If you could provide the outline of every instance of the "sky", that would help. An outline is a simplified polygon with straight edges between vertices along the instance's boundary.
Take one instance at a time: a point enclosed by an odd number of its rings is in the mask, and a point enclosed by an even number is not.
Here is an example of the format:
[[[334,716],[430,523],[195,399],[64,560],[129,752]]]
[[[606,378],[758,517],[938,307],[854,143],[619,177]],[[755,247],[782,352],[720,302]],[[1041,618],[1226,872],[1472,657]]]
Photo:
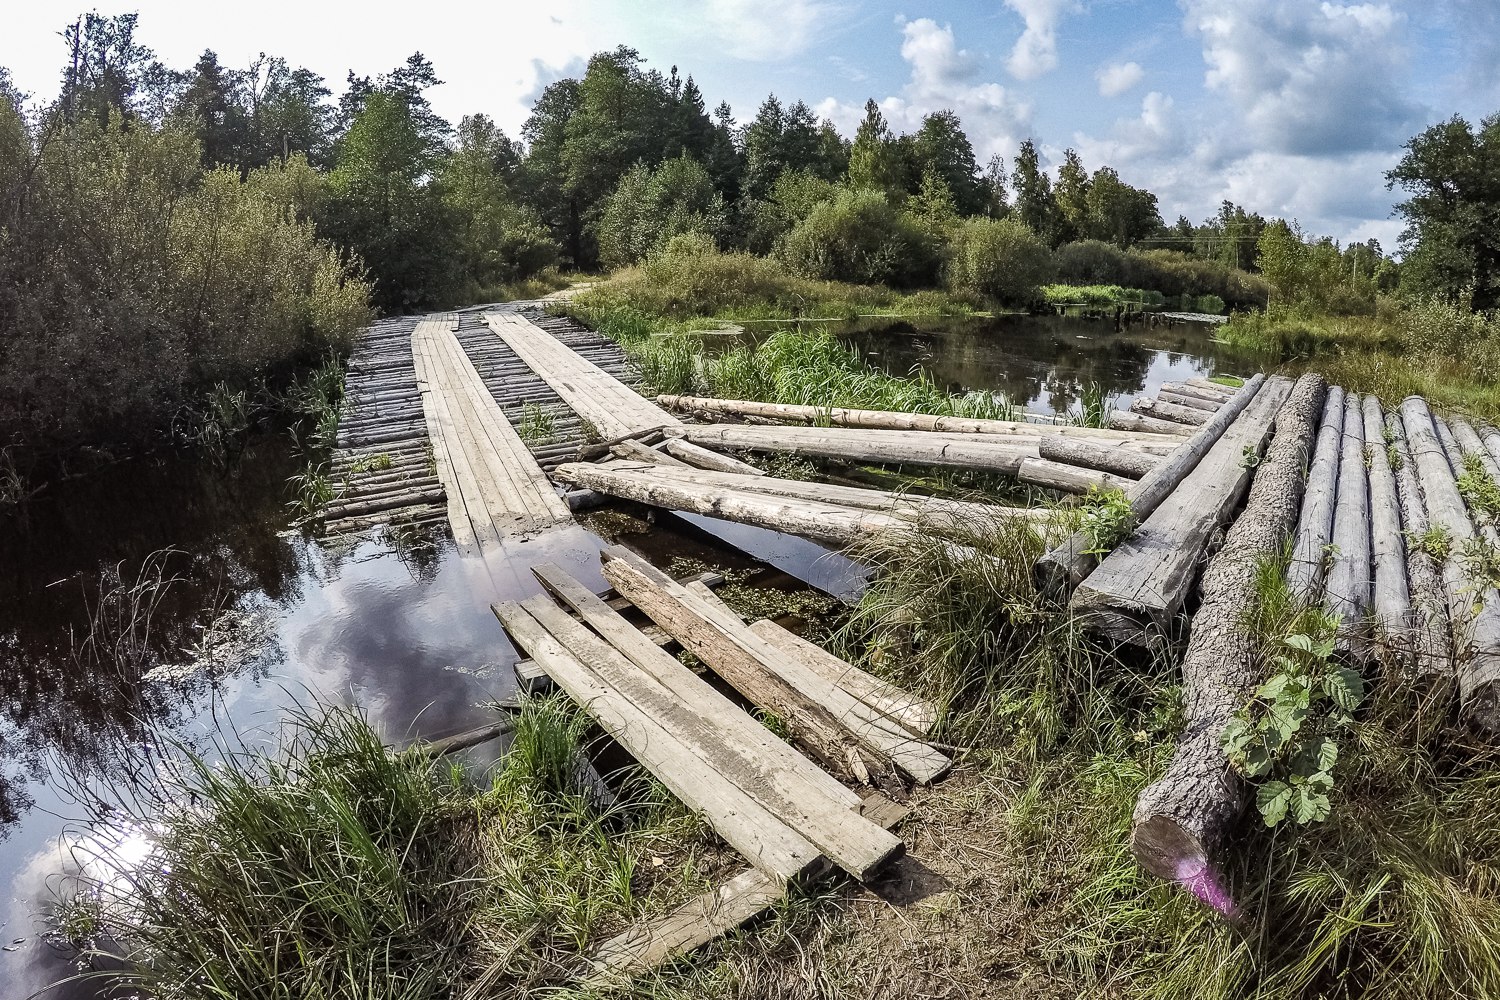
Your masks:
[[[851,136],[867,98],[876,98],[896,131],[913,130],[926,113],[949,108],[959,115],[982,163],[996,153],[1010,162],[1020,141],[1030,136],[1054,167],[1071,146],[1091,169],[1110,164],[1126,181],[1156,192],[1164,220],[1209,218],[1225,198],[1269,217],[1296,218],[1307,231],[1348,241],[1377,238],[1389,252],[1401,232],[1383,176],[1400,158],[1403,143],[1429,125],[1459,113],[1472,122],[1500,111],[1500,0],[988,0],[984,2],[853,2],[849,0],[558,0],[490,3],[282,0],[222,5],[184,0],[137,0],[96,6],[104,14],[139,12],[138,38],[170,66],[186,68],[208,47],[228,66],[244,66],[262,50],[323,74],[337,94],[349,69],[363,75],[389,70],[417,50],[431,59],[444,83],[429,94],[436,110],[452,121],[482,111],[515,136],[537,94],[550,81],[582,72],[589,54],[623,44],[637,49],[652,67],[694,76],[710,107],[725,99],[744,123],[768,93],[807,103]],[[0,59],[21,89],[44,99],[54,96],[65,52],[59,33],[81,8],[52,0],[7,0],[0,24]]]

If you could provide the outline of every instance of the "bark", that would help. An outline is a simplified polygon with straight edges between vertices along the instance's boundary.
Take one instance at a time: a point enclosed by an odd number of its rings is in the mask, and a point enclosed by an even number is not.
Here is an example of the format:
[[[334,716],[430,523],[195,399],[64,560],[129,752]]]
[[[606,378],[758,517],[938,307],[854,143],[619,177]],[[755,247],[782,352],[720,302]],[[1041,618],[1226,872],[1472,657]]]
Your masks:
[[[1287,580],[1291,595],[1304,602],[1311,603],[1321,594],[1326,550],[1331,543],[1341,452],[1341,440],[1345,415],[1344,392],[1339,386],[1328,388],[1311,465],[1292,558],[1288,568]]]

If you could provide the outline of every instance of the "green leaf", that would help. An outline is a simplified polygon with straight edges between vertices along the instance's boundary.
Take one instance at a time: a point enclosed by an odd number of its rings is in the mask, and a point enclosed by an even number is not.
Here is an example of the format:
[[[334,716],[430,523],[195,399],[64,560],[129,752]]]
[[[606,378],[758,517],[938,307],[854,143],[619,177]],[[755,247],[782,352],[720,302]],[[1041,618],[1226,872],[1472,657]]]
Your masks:
[[[1337,759],[1338,751],[1337,743],[1327,737],[1319,736],[1301,745],[1291,765],[1292,774],[1307,778],[1314,775],[1331,771]]]
[[[1256,805],[1267,827],[1274,827],[1285,818],[1293,797],[1293,789],[1282,781],[1271,781],[1257,788]]]
[[[1329,671],[1323,682],[1323,689],[1339,708],[1346,713],[1351,713],[1364,701],[1366,690],[1364,679],[1360,673],[1348,667],[1335,667]]]
[[[1222,736],[1222,744],[1231,754],[1242,752],[1249,741],[1255,737],[1255,731],[1244,717],[1236,715],[1226,723]]]
[[[1331,802],[1326,794],[1309,785],[1298,787],[1294,795],[1289,793],[1288,797],[1291,801],[1291,810],[1296,823],[1307,824],[1313,822],[1320,822],[1329,816],[1331,808]]]
[[[1295,634],[1286,637],[1283,641],[1286,646],[1307,653],[1312,653],[1315,647],[1314,642],[1309,636],[1301,634]]]
[[[1272,677],[1258,688],[1253,697],[1267,701],[1275,701],[1279,696],[1289,681],[1289,677],[1283,673],[1278,673]]]

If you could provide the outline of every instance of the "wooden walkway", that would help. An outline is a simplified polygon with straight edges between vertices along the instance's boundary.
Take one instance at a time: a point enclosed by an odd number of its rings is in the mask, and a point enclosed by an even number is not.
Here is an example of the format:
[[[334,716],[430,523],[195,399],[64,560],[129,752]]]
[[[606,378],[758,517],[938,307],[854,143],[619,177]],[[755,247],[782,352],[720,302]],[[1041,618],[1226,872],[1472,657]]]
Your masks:
[[[500,409],[454,335],[457,319],[445,315],[422,320],[412,333],[412,350],[425,420],[438,475],[446,491],[449,521],[459,550],[467,555],[482,555],[503,541],[570,521],[570,511]]]
[[[643,397],[617,378],[571,349],[518,311],[485,313],[484,318],[489,327],[584,420],[591,424],[600,438],[615,439],[646,430],[681,424],[680,420]]]

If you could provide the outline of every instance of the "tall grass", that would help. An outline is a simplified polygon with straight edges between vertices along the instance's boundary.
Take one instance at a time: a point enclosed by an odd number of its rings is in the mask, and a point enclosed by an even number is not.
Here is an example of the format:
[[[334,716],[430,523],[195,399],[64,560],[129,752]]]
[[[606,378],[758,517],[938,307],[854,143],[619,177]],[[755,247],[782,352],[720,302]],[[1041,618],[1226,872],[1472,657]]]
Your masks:
[[[97,972],[159,997],[229,998],[386,997],[402,1000],[514,994],[572,978],[579,950],[702,885],[702,827],[649,783],[628,780],[623,804],[602,807],[579,762],[588,720],[563,701],[528,703],[517,720],[514,747],[486,788],[459,766],[431,759],[419,748],[392,754],[362,715],[338,708],[308,712],[288,721],[272,750],[222,743],[212,756],[187,753],[157,763],[151,794],[128,803],[103,803],[94,836],[80,850],[90,862],[60,913],[65,933],[93,959],[125,958],[130,973]],[[144,865],[134,854],[143,838],[151,849]],[[663,867],[670,878],[642,875]]]

